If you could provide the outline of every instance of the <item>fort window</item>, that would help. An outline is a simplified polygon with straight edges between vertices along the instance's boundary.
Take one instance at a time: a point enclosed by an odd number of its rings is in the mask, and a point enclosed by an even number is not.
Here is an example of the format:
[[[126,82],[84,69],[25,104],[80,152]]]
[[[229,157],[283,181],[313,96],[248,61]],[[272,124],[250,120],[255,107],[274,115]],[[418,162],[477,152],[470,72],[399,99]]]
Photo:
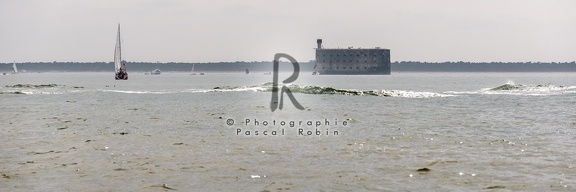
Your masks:
[[[361,69],[358,67],[356,67],[356,69]]]
[[[352,69],[352,67],[349,67],[349,69]]]

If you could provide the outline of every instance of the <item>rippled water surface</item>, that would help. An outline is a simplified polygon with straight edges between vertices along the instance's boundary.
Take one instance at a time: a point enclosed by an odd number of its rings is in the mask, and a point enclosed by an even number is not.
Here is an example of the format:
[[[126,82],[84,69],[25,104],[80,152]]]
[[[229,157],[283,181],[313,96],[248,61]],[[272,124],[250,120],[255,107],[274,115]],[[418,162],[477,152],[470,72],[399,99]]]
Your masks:
[[[110,73],[24,73],[0,76],[0,142],[0,191],[309,191],[472,191],[498,189],[524,191],[576,191],[576,76],[572,73],[396,73],[390,76],[321,76],[301,75],[296,82],[287,86],[305,110],[297,110],[285,93],[282,110],[271,111],[271,75],[253,74],[220,74],[192,75],[180,73],[166,73],[154,76],[132,73],[129,81],[115,81]],[[280,74],[281,80],[290,74]]]

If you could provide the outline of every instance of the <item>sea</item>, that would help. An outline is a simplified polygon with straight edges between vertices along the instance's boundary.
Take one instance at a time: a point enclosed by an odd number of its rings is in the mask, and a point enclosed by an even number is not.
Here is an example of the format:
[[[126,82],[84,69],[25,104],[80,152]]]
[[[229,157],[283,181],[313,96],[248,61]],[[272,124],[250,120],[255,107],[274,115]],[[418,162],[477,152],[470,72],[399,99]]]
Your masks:
[[[261,73],[213,73],[197,74],[164,72],[160,75],[129,72],[129,80],[114,80],[113,72],[57,73],[28,73],[0,75],[0,191],[318,191],[576,191],[576,73],[434,73],[394,72],[390,75],[322,75],[300,74],[294,82],[282,83],[291,73],[278,74],[278,84],[274,84],[274,76]]]

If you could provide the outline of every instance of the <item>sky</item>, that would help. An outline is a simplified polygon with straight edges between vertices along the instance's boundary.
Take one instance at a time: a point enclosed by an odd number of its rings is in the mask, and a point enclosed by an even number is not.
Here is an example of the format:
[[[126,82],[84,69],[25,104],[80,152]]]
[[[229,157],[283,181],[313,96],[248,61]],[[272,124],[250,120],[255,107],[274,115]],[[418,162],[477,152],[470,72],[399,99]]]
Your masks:
[[[505,62],[570,62],[576,59],[576,1],[568,0],[340,0],[175,0],[0,0],[0,62],[112,62],[118,24],[121,24],[123,59],[128,61],[151,62],[223,62],[246,61],[272,61],[275,53],[287,53],[299,61],[313,60],[315,56],[316,39],[323,39],[324,48],[365,48],[380,47],[390,49],[392,61],[421,61],[432,62],[455,61],[484,62],[500,61]]]

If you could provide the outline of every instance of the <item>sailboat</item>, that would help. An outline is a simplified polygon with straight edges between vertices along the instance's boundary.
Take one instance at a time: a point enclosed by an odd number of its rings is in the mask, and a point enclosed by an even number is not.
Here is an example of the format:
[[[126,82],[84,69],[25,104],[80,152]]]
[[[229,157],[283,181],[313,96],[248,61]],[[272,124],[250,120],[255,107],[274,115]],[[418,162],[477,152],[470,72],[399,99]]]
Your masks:
[[[191,74],[192,75],[196,75],[195,70],[195,64],[193,63]]]
[[[246,67],[246,74],[249,74],[249,71]]]
[[[152,75],[160,75],[161,74],[161,70],[157,68],[157,69],[154,70],[149,73]]]
[[[18,74],[18,70],[16,66],[16,64],[14,61],[12,66],[13,70],[13,74]]]
[[[114,56],[115,74],[115,79],[118,80],[127,80],[128,78],[128,74],[126,71],[126,64],[124,63],[122,63],[121,54],[121,48],[120,29],[120,24],[118,24],[117,40],[116,43]]]
[[[320,73],[319,72],[315,70],[315,71],[312,72],[312,75],[320,75]],[[316,69],[316,66],[318,65],[314,65],[314,69]]]

